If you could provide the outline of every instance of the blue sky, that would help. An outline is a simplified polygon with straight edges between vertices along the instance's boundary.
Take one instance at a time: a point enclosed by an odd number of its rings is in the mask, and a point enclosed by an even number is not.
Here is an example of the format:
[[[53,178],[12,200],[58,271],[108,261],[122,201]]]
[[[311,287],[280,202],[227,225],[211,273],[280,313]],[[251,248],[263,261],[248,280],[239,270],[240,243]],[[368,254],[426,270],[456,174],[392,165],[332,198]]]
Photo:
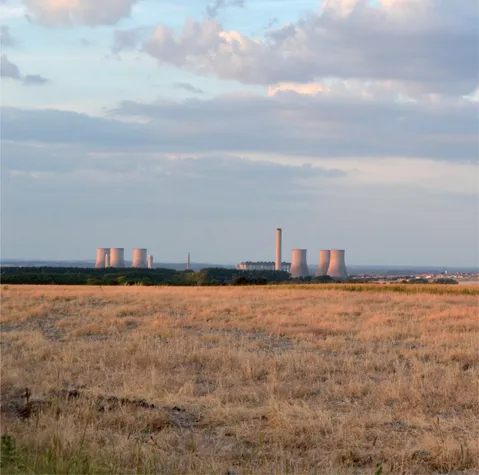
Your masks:
[[[2,258],[83,259],[95,256],[95,247],[147,247],[158,261],[179,261],[191,250],[194,260],[225,263],[257,259],[274,259],[274,228],[284,229],[284,256],[294,247],[307,247],[309,264],[316,262],[321,248],[345,248],[350,264],[478,265],[477,6],[475,0],[327,0],[321,1],[253,0],[180,1],[144,0],[3,0],[0,5],[2,31]]]

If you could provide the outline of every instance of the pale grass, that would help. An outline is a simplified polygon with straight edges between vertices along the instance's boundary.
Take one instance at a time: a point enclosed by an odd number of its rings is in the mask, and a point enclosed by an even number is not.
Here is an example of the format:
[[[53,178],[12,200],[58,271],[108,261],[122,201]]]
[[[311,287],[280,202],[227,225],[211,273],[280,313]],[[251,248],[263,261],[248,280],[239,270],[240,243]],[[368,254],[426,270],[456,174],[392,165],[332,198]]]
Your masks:
[[[60,439],[62,455],[81,450],[110,473],[226,473],[229,468],[237,473],[374,473],[376,463],[383,462],[383,473],[423,474],[434,473],[473,473],[479,466],[479,404],[478,299],[476,295],[372,292],[348,292],[335,288],[226,288],[9,286],[2,290],[1,334],[2,364],[2,407],[28,386],[36,399],[54,402],[25,421],[3,410],[2,430],[14,435],[21,443],[44,450]],[[142,398],[158,407],[152,410],[125,405],[116,410],[99,411],[95,402],[99,396]],[[82,388],[82,397],[69,401],[51,395],[67,388]],[[182,408],[183,419],[175,419],[173,407]]]

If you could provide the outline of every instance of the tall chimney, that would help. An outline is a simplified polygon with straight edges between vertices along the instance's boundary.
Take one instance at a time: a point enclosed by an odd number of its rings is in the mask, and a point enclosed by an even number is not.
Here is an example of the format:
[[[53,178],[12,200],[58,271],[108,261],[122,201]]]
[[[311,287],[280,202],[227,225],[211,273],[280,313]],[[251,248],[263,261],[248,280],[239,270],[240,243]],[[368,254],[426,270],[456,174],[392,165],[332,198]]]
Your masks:
[[[276,251],[275,266],[275,270],[277,271],[281,271],[282,269],[282,230],[281,228],[277,228],[276,233]]]
[[[146,268],[148,267],[147,260],[147,249],[141,248],[137,248],[133,250],[133,254],[132,267],[137,268]]]
[[[307,264],[307,256],[306,258],[307,250],[305,249],[292,249],[292,256],[291,267],[290,272],[293,278],[305,277],[309,275],[309,272]]]
[[[333,278],[342,279],[346,279],[348,276],[345,263],[345,250],[330,250],[330,261],[328,270],[327,274]]]
[[[110,266],[110,258],[109,249],[107,254],[105,254],[105,256],[104,267],[107,268],[111,267]]]
[[[124,268],[125,266],[124,253],[124,248],[111,248],[110,251],[110,266],[116,268]]]
[[[98,268],[104,268],[105,266],[105,262],[106,256],[110,254],[110,249],[108,248],[98,248],[97,250],[95,267]]]
[[[318,265],[317,276],[322,276],[327,275],[329,267],[330,261],[330,250],[320,250],[319,263]]]
[[[189,270],[190,270],[191,266],[190,257],[190,252],[188,252],[187,261],[187,265],[186,269]]]
[[[152,269],[153,268],[153,264],[154,258],[152,255],[149,255],[148,258],[148,269]]]

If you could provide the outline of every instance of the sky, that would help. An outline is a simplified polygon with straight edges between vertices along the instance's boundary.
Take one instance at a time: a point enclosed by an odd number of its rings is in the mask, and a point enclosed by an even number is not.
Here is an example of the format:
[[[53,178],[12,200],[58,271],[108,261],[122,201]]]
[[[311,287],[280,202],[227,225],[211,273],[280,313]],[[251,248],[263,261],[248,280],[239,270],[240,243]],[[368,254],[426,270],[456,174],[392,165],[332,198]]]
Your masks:
[[[283,256],[289,261],[292,248],[307,248],[309,265],[317,263],[320,249],[346,249],[346,264],[479,266],[478,175],[478,3],[474,0],[101,0],[0,0],[1,66],[1,257],[5,259],[94,259],[97,247],[124,247],[127,260],[135,247],[146,247],[158,262],[183,262],[191,251],[192,261],[231,264],[246,260],[274,260],[275,229],[283,228]]]

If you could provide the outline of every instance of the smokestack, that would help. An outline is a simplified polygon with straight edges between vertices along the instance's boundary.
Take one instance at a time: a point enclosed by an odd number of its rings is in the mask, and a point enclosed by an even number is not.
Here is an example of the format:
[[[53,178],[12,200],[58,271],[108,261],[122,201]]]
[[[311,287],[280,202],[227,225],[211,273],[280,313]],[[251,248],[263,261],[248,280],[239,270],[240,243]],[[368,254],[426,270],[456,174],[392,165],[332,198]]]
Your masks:
[[[307,254],[307,249],[292,249],[292,256],[291,267],[290,272],[293,278],[305,277],[309,275],[309,270],[308,270],[306,254]]]
[[[124,253],[124,248],[111,248],[110,251],[110,266],[116,268],[124,268],[125,266]]]
[[[104,264],[105,268],[109,268],[110,266],[110,260],[109,249],[108,252],[105,256],[105,260]]]
[[[97,250],[95,267],[98,268],[103,268],[105,267],[106,257],[110,253],[110,249],[108,248],[98,248]]]
[[[151,269],[153,268],[153,264],[154,258],[152,255],[149,255],[148,258],[148,268]]]
[[[318,265],[317,276],[322,276],[327,275],[329,267],[330,261],[330,250],[320,250],[319,263]]]
[[[133,254],[132,267],[137,268],[146,268],[148,267],[147,258],[147,249],[139,248],[137,248],[133,250]]]
[[[328,270],[327,274],[334,278],[340,279],[344,279],[348,277],[345,262],[345,250],[330,250],[330,261]]]
[[[281,271],[282,265],[281,267],[282,261],[282,230],[281,228],[277,228],[276,233],[276,249],[275,270],[277,271]]]
[[[187,264],[186,269],[189,270],[190,270],[191,266],[190,257],[190,253],[188,252],[187,260]]]

